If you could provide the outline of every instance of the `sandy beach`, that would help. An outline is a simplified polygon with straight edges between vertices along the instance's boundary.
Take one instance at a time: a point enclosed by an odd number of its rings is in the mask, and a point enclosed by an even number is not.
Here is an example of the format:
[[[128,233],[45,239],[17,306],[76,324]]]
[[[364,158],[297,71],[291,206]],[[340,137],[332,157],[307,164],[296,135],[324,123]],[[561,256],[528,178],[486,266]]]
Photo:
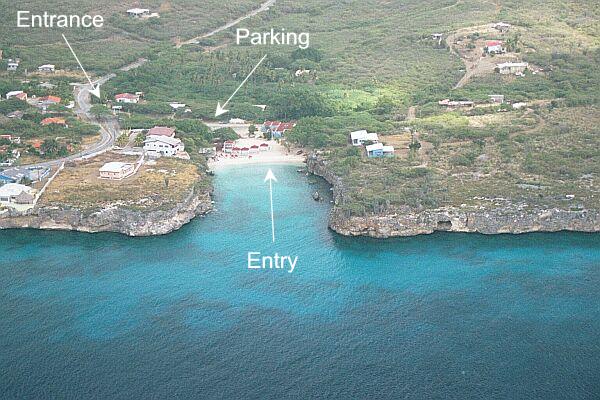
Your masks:
[[[245,156],[237,156],[230,154],[219,152],[213,158],[209,159],[208,165],[210,169],[215,170],[226,166],[250,164],[285,164],[302,165],[305,160],[305,154],[297,155],[295,150],[288,151],[283,145],[279,144],[275,141],[266,141],[265,139],[245,138],[240,138],[234,142],[236,147],[246,147],[250,148],[253,144],[259,146],[264,143],[268,143],[270,146],[269,150],[263,151]]]

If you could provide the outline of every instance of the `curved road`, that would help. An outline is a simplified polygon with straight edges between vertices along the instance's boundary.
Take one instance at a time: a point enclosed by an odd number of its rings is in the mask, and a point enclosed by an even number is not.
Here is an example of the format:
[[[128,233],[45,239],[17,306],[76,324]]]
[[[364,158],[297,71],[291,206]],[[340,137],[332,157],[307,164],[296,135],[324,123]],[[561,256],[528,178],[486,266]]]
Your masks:
[[[61,164],[66,161],[70,161],[85,158],[90,158],[112,148],[116,139],[119,135],[120,129],[117,117],[111,116],[98,121],[90,112],[91,106],[90,85],[77,84],[74,88],[74,94],[76,110],[78,117],[85,121],[98,125],[101,133],[101,140],[82,152],[63,158],[36,164],[24,165],[18,166],[23,168],[48,167],[53,167]],[[231,28],[246,19],[268,10],[275,4],[276,0],[266,0],[260,7],[205,34],[181,43],[176,46],[178,48],[184,45],[196,43],[198,40],[212,36],[222,31]],[[147,60],[141,59],[131,64],[119,69],[125,71],[141,66]],[[102,85],[117,75],[109,74],[99,79],[93,83]]]
[[[23,168],[52,167],[59,165],[66,161],[71,161],[83,158],[93,157],[111,148],[119,134],[120,128],[116,117],[112,116],[100,121],[90,114],[91,104],[91,96],[89,92],[89,85],[76,85],[74,89],[74,93],[76,112],[77,116],[84,121],[98,125],[100,127],[101,139],[85,150],[67,157],[40,163],[17,166]],[[110,74],[96,81],[101,84],[116,76],[115,74]]]

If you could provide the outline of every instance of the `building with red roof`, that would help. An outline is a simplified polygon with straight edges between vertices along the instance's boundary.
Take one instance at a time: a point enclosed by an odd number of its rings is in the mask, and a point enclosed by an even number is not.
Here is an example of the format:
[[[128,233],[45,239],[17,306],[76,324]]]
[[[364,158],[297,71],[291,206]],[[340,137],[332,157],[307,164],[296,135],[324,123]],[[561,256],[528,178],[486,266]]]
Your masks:
[[[42,108],[45,109],[50,106],[59,104],[60,103],[62,99],[60,97],[54,96],[44,96],[37,99],[37,106]]]
[[[41,121],[41,125],[44,126],[53,125],[51,124],[67,126],[66,121],[64,118],[54,117],[49,117],[51,118],[46,118]]]
[[[49,95],[47,96],[39,97],[38,102],[47,102],[51,103],[56,104],[60,103],[62,99],[60,97],[56,96]]]
[[[175,128],[165,127],[155,126],[148,131],[147,136],[164,136],[173,138],[175,135]]]
[[[140,99],[140,96],[135,94],[127,93],[121,93],[116,95],[115,96],[115,101],[118,103],[138,103]]]
[[[505,52],[505,50],[502,46],[504,42],[495,40],[493,41],[488,41],[487,40],[485,49],[487,53],[492,54],[499,54]]]
[[[271,129],[273,136],[273,137],[278,138],[282,137],[285,133],[287,131],[291,130],[296,124],[293,122],[289,122],[287,123],[281,123],[276,127]]]

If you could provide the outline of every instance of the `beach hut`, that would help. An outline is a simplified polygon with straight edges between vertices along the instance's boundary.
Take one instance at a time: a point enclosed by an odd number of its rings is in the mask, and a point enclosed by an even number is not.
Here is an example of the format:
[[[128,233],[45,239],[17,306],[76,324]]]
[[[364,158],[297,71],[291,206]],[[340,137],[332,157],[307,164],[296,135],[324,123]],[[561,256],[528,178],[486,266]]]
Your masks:
[[[240,150],[240,156],[245,157],[247,157],[249,154],[250,149],[247,147],[242,147]]]
[[[231,151],[231,153],[235,156],[239,156],[240,154],[241,148],[236,146],[234,146]]]
[[[259,151],[266,151],[270,149],[270,147],[268,143],[261,143],[259,147]]]
[[[254,145],[250,146],[250,148],[249,153],[251,154],[255,154],[259,152],[260,150],[259,146],[257,145]]]

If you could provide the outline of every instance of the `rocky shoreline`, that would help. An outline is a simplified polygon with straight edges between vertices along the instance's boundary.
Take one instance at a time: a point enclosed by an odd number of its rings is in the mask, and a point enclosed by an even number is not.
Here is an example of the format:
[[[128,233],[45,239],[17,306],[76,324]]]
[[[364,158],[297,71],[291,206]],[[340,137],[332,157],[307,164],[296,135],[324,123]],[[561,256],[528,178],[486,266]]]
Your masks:
[[[116,205],[93,212],[87,213],[75,208],[57,207],[35,207],[23,213],[11,210],[0,215],[0,229],[28,228],[48,230],[63,230],[93,233],[102,232],[114,232],[132,236],[148,236],[163,235],[177,230],[197,216],[208,214],[212,209],[212,199],[210,191],[199,191],[195,190],[190,191],[186,198],[171,209],[164,210],[138,211],[120,207]]]
[[[338,233],[347,236],[366,236],[382,238],[428,234],[438,231],[461,232],[475,232],[485,234],[490,234],[569,231],[596,232],[600,231],[600,213],[596,210],[580,210],[574,211],[555,208],[550,209],[537,207],[492,206],[484,209],[452,206],[416,211],[408,207],[400,208],[388,213],[357,216],[350,215],[338,207],[344,203],[345,191],[343,180],[329,169],[326,160],[316,154],[311,154],[307,159],[307,168],[310,173],[322,177],[333,186],[334,206],[329,215],[329,227]]]

